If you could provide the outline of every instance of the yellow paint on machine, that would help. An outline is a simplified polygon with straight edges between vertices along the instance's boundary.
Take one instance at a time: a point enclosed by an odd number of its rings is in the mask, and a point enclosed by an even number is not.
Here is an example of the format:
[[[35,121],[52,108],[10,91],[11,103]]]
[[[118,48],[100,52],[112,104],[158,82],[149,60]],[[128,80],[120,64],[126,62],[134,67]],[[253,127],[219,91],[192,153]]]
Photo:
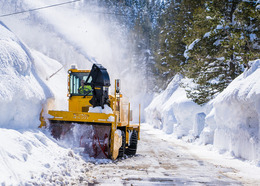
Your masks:
[[[131,117],[132,113],[130,109],[130,103],[124,98],[120,92],[119,88],[119,80],[115,80],[115,89],[114,95],[109,95],[109,104],[112,111],[110,114],[89,112],[89,108],[93,106],[89,103],[93,96],[85,95],[80,95],[77,90],[80,84],[81,79],[86,80],[91,70],[80,70],[73,68],[68,70],[68,94],[67,92],[68,100],[68,111],[62,111],[48,110],[48,117],[44,117],[43,110],[40,117],[41,123],[40,127],[47,127],[46,122],[49,122],[51,126],[54,125],[59,125],[62,127],[64,123],[78,123],[82,125],[110,126],[111,128],[109,144],[109,149],[108,158],[115,159],[119,156],[119,150],[122,146],[122,136],[119,136],[116,130],[121,130],[125,134],[125,138],[124,142],[126,146],[130,145],[129,137],[135,130],[138,134],[138,141],[140,138],[140,107],[139,110],[139,124],[130,124],[132,116]],[[102,149],[101,147],[99,139],[98,138],[99,145],[102,151],[106,148]],[[94,89],[100,90],[100,87],[94,87]]]

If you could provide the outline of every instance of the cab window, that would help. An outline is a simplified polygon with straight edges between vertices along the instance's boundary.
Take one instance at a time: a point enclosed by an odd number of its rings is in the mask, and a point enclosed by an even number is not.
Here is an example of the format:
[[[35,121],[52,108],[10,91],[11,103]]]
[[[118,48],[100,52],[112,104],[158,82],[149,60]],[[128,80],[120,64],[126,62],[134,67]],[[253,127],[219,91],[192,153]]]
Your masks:
[[[72,95],[82,95],[84,94],[80,94],[79,90],[81,86],[81,81],[84,80],[84,83],[86,81],[89,75],[90,74],[85,72],[83,73],[71,73],[70,76],[70,83],[69,88],[71,96]],[[92,79],[92,77],[90,77],[88,81],[88,83],[91,83]]]

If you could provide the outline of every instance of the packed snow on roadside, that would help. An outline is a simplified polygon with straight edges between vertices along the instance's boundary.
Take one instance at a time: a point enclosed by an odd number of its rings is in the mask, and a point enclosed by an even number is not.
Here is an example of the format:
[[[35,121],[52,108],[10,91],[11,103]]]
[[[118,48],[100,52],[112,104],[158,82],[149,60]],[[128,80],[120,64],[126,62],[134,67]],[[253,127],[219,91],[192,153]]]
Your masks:
[[[179,75],[176,75],[168,86],[166,90],[154,98],[150,105],[145,109],[146,119],[151,125],[162,130],[166,133],[185,140],[186,141],[194,141],[199,144],[204,145],[212,145],[221,153],[229,153],[236,158],[248,160],[254,164],[260,166],[260,145],[259,141],[260,137],[259,121],[260,117],[260,60],[251,61],[251,68],[247,70],[233,81],[226,89],[213,100],[203,107],[197,105],[186,97],[186,94],[184,89],[180,87],[180,83],[186,83],[190,80],[184,79]]]
[[[66,95],[66,75],[64,70],[60,70],[55,77],[50,78],[51,74],[60,69],[62,65],[56,61],[52,60],[36,51],[32,51],[27,47],[0,21],[0,73],[1,77],[0,82],[0,172],[0,183],[1,185],[52,184],[64,184],[69,185],[76,184],[87,184],[89,181],[85,174],[88,169],[85,161],[84,161],[72,151],[57,144],[47,131],[37,128],[40,124],[39,117],[42,107],[48,98],[55,98],[60,92],[65,90]],[[61,106],[58,102],[56,105]]]
[[[198,105],[192,101],[187,98],[184,88],[180,87],[180,83],[187,83],[191,80],[183,79],[181,75],[176,75],[173,79],[168,86],[165,91],[164,91],[153,99],[151,103],[145,110],[145,115],[147,122],[154,126],[154,127],[162,130],[168,134],[173,134],[177,137],[180,138],[184,136],[188,136],[193,133],[192,129],[197,127],[198,123],[196,122],[198,117],[204,113],[205,108]]]
[[[0,139],[2,142],[0,145],[0,181],[1,185],[23,185],[30,184],[34,185],[51,184],[63,185],[62,184],[70,185],[82,183],[86,185],[88,181],[84,173],[88,171],[88,165],[79,156],[74,154],[74,152],[61,147],[55,142],[51,140],[51,137],[38,130],[17,130],[0,128]]]
[[[227,151],[231,152],[234,156],[245,159],[253,161],[260,166],[260,141],[259,143],[260,135],[259,123],[260,115],[260,60],[256,60],[251,62],[251,67],[238,77],[218,96],[213,101],[213,109],[211,115],[213,115],[214,119],[213,125],[216,127],[214,131],[214,138],[213,142],[214,146],[221,150]],[[211,126],[212,122],[209,122],[209,126]]]
[[[35,72],[32,62],[32,57],[29,50],[0,22],[1,31],[0,34],[0,72],[1,76],[0,91],[0,100],[1,104],[0,111],[0,118],[1,116],[0,125],[1,127],[18,129],[19,128],[25,128],[36,127],[40,123],[35,123],[36,119],[38,119],[40,110],[41,110],[40,106],[46,98],[50,93],[46,85],[41,86],[41,81]]]

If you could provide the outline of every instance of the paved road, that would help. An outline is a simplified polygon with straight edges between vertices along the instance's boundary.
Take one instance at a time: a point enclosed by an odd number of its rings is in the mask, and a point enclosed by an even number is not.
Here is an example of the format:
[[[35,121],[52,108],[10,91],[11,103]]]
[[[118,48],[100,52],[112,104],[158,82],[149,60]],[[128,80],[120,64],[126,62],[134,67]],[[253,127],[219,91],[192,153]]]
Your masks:
[[[136,156],[104,164],[99,164],[89,163],[88,166],[87,176],[90,183],[101,185],[190,185],[244,185],[238,181],[231,178],[227,177],[225,173],[236,171],[234,169],[217,166],[202,160],[195,156],[190,154],[184,146],[179,146],[174,143],[160,139],[154,132],[150,132],[147,127],[143,127],[141,135],[141,139],[138,143],[138,150]]]

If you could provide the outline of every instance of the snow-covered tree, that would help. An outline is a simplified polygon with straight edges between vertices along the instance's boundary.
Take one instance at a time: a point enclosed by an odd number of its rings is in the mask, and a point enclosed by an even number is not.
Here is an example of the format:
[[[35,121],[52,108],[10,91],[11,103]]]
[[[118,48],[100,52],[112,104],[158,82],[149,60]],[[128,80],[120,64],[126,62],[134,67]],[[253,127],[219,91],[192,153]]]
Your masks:
[[[256,47],[256,40],[260,41],[256,34],[259,32],[259,17],[257,17],[256,9],[256,2],[251,1],[233,0],[207,0],[204,8],[198,11],[198,13],[190,30],[191,34],[187,36],[187,44],[191,44],[190,42],[196,40],[192,43],[192,47],[188,47],[187,51],[188,55],[185,67],[185,75],[194,79],[194,82],[198,85],[195,87],[187,87],[187,90],[189,97],[199,104],[205,103],[214,97],[218,93],[222,91],[228,84],[242,72],[243,66],[248,66],[249,60],[252,60],[259,56],[259,48]],[[202,29],[199,27],[204,26]]]
[[[186,49],[185,36],[187,34],[188,30],[192,23],[194,10],[199,7],[200,7],[203,1],[199,0],[200,1],[184,0],[177,0],[175,1],[168,1],[166,5],[165,3],[166,9],[163,16],[163,25],[161,29],[160,38],[160,47],[157,58],[157,67],[161,75],[158,77],[162,80],[167,83],[174,75],[182,70],[182,66],[185,62],[184,50]]]

